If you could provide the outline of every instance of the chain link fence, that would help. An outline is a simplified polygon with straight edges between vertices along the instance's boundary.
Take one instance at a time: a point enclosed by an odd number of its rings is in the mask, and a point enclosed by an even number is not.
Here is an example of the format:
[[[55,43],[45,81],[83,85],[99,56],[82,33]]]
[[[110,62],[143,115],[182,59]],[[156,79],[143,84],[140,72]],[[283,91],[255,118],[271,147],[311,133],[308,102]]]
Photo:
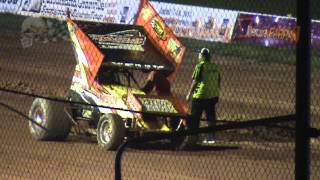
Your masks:
[[[319,111],[320,113],[319,107],[320,103],[319,101],[319,97],[316,92],[317,90],[317,86],[319,87],[317,79],[319,69],[315,68],[320,62],[320,60],[315,57],[319,57],[319,51],[315,50],[315,48],[313,48],[311,52],[311,56],[312,60],[311,65],[312,63],[311,84],[311,117],[310,126],[313,128],[319,129],[320,124],[319,121]],[[318,151],[319,147],[319,138],[320,137],[311,139],[311,144],[310,165],[311,167],[315,167],[319,166],[319,164],[315,154],[313,153]],[[318,19],[316,14],[320,14],[319,13],[317,8],[311,8],[310,12],[311,14],[311,18],[316,19]],[[317,173],[315,169],[311,169],[311,177],[317,178],[318,177]],[[311,7],[314,7],[319,6],[319,2],[313,1],[311,1]],[[317,31],[313,30],[312,32],[313,34]]]
[[[0,112],[2,117],[0,121],[0,179],[113,179],[117,178],[130,179],[295,179],[296,47],[296,4],[287,0],[262,2],[250,0],[236,2],[214,1],[150,1],[152,6],[135,1],[78,2],[78,8],[72,4],[52,4],[42,0],[39,10],[28,1],[19,1],[23,16],[12,14],[15,5],[0,1],[0,6],[11,13],[0,13]],[[221,78],[218,102],[216,106],[216,126],[209,128],[206,113],[201,114],[199,129],[188,124],[192,121],[192,101],[187,101],[186,97],[193,81],[192,77],[199,60],[199,51],[205,47],[211,52],[211,62],[215,63]],[[320,129],[319,69],[320,65],[320,24],[318,15],[319,3],[312,1],[312,66],[311,127]],[[319,138],[311,138],[310,179],[319,179]],[[149,79],[154,80],[151,71],[168,72],[170,77],[160,80],[161,86],[156,88],[145,87]],[[68,8],[70,19],[66,21],[48,17],[48,12],[56,15]],[[116,150],[122,145],[123,156],[116,162]],[[162,94],[166,85],[167,78],[171,86],[170,94]],[[114,168],[115,163],[121,163],[121,169]],[[96,10],[86,14],[92,5]],[[214,142],[207,139],[214,133]],[[34,16],[39,12],[47,18]],[[153,12],[154,8],[160,16]]]

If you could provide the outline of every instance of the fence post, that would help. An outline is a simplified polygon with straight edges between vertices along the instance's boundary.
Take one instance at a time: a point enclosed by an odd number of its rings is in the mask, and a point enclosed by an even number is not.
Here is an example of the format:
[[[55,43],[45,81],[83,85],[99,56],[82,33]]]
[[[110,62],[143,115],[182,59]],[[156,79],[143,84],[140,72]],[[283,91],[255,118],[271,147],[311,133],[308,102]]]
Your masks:
[[[129,143],[130,142],[126,142],[122,144],[118,149],[116,154],[115,163],[115,180],[120,180],[122,179],[121,168],[121,164],[122,156]]]
[[[300,33],[297,45],[297,49],[296,78],[296,127],[295,162],[295,180],[310,180],[310,138],[309,134],[310,120],[310,103],[311,81],[311,49],[310,41],[311,43],[310,27],[311,23],[310,16],[310,0],[297,0],[297,24],[300,29]]]

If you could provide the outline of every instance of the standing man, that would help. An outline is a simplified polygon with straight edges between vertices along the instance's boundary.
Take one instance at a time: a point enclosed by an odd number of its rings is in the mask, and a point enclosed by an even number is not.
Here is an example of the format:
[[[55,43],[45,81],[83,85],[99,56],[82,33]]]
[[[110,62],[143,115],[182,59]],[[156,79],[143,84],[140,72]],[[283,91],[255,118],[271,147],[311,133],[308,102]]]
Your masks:
[[[199,60],[196,66],[192,75],[192,83],[189,91],[186,97],[187,101],[189,101],[192,94],[192,101],[191,118],[188,122],[188,127],[192,129],[199,128],[200,120],[203,111],[205,111],[209,126],[215,126],[216,122],[216,112],[215,108],[217,103],[219,99],[220,79],[220,74],[218,68],[216,64],[212,62],[210,62],[211,56],[209,49],[203,48],[199,54]],[[207,140],[204,141],[207,143],[214,143],[214,133],[209,134]]]

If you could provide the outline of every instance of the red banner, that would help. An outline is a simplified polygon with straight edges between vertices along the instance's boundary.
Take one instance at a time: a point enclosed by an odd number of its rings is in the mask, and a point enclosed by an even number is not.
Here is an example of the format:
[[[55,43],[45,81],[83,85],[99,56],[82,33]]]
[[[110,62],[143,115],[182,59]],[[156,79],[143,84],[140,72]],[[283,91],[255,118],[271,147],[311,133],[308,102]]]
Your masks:
[[[246,42],[268,46],[295,48],[297,40],[297,30],[296,19],[276,16],[272,16],[256,14],[252,14],[240,13],[238,16],[237,22],[234,30],[233,37],[233,41],[237,41]]]

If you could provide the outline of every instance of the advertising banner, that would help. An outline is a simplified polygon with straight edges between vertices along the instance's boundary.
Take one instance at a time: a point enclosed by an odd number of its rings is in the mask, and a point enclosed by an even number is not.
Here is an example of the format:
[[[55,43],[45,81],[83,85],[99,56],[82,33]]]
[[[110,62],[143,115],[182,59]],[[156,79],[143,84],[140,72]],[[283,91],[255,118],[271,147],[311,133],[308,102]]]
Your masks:
[[[137,17],[135,24],[143,26],[145,30],[148,37],[155,47],[170,61],[174,64],[177,69],[181,63],[186,49],[179,40],[171,29],[167,25],[150,3],[147,0],[143,2],[143,5]]]
[[[0,0],[0,12],[5,12],[21,14],[26,15],[39,15],[42,6],[45,1],[46,0]]]
[[[196,6],[182,5],[170,3],[156,2],[152,2],[152,5],[158,10],[159,14],[165,21],[168,26],[171,27],[177,36],[182,37],[192,38],[210,41],[229,42],[231,39],[234,26],[238,13],[237,11],[232,11],[228,10],[220,9],[209,8]]]
[[[241,41],[269,46],[284,47],[294,47],[297,41],[297,29],[296,20],[293,18],[282,17],[276,16],[272,16],[256,14],[250,14],[240,13],[237,20],[234,31],[233,36],[233,41]]]
[[[133,24],[134,17],[138,10],[140,2],[140,0],[79,0],[44,0],[42,6],[40,13],[44,15],[56,17],[65,17],[67,9],[69,9],[72,17],[76,19],[104,22],[112,23]]]
[[[14,13],[18,11],[19,11],[19,10],[21,3],[22,0],[0,0],[0,12],[10,12]]]
[[[92,21],[107,22],[111,23],[132,24],[139,8],[140,0],[0,0],[0,12],[6,12],[19,14],[31,16],[41,16],[48,17],[66,19],[66,14],[68,8],[71,14],[74,19]]]

